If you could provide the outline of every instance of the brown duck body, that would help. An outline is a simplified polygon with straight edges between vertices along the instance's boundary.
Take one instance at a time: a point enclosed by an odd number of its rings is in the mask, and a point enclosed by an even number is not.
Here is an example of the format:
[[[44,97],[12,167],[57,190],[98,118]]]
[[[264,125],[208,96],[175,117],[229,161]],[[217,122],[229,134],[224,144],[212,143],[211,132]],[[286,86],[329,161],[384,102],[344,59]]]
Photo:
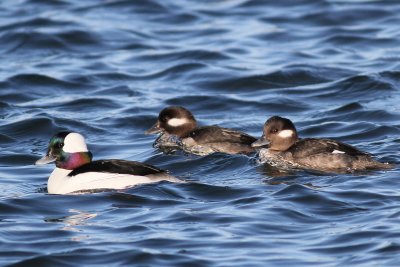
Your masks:
[[[155,141],[154,146],[163,149],[181,149],[186,152],[201,155],[206,155],[212,153],[218,152],[230,154],[248,154],[256,151],[251,145],[257,139],[247,134],[236,130],[220,127],[215,125],[198,127],[196,121],[191,113],[182,107],[169,107],[161,111],[157,123],[146,133],[162,133],[160,137]]]
[[[262,149],[260,152],[260,157],[261,161],[279,165],[280,162],[287,166],[298,168],[325,171],[353,171],[373,169],[388,169],[394,167],[390,164],[379,162],[372,158],[372,156],[349,145],[328,139],[316,139],[308,138],[306,139],[299,139],[288,149],[284,151],[279,151],[267,149]]]
[[[253,137],[242,132],[237,131],[230,129],[217,126],[202,126],[204,127],[199,127],[190,132],[187,137],[182,138],[182,142],[184,150],[189,151],[196,153],[196,151],[202,153],[202,151],[206,151],[210,153],[217,152],[225,153],[230,154],[247,154],[255,152],[255,149],[250,145],[257,139]]]
[[[393,164],[383,163],[375,160],[371,155],[356,148],[350,145],[329,139],[322,139],[310,138],[302,139],[298,138],[296,129],[291,121],[287,119],[276,116],[271,118],[265,123],[262,138],[254,143],[253,146],[261,146],[269,144],[269,148],[262,148],[259,152],[259,157],[261,162],[265,162],[280,167],[291,167],[314,170],[339,172],[344,171],[355,171],[375,169],[388,169],[393,167]]]

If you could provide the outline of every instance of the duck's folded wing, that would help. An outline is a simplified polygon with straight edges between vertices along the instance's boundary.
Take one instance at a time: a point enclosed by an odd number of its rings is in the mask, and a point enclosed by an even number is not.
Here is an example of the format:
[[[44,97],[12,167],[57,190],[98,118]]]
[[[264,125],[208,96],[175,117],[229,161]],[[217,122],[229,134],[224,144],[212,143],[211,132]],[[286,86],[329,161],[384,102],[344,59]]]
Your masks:
[[[301,139],[295,143],[293,147],[289,149],[293,156],[298,157],[306,157],[322,153],[345,154],[354,156],[359,155],[370,155],[367,153],[359,150],[353,146],[336,141],[327,139],[316,139],[308,138],[306,139]]]
[[[69,176],[75,176],[79,174],[90,172],[99,172],[116,173],[123,174],[138,175],[143,176],[153,174],[163,173],[166,171],[156,168],[156,167],[139,162],[134,161],[118,160],[96,160],[98,161],[93,161],[87,164],[83,165],[69,173]]]
[[[251,143],[255,142],[257,139],[245,133],[231,129],[219,127],[220,126],[203,126],[205,127],[200,127],[190,133],[190,137],[194,139],[198,144],[217,143],[229,142],[232,143],[239,143],[251,145]]]

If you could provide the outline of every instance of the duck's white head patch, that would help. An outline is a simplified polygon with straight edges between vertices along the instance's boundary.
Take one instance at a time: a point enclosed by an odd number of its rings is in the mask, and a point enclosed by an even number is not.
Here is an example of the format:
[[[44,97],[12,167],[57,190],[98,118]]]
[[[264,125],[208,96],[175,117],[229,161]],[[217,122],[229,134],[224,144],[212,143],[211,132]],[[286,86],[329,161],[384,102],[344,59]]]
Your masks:
[[[279,132],[278,135],[279,137],[286,138],[292,137],[294,135],[294,131],[292,130],[283,130]]]
[[[185,118],[173,118],[169,120],[168,120],[167,124],[171,126],[176,127],[186,124],[189,121]]]
[[[88,152],[87,146],[85,140],[83,136],[77,133],[70,133],[65,137],[64,142],[63,151],[70,153],[81,152]]]

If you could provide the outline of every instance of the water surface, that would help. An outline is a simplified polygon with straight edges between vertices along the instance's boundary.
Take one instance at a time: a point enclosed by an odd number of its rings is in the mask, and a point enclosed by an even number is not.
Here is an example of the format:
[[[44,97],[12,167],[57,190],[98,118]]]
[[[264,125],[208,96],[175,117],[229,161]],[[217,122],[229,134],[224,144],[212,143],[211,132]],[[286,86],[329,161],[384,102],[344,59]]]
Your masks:
[[[398,169],[355,174],[321,174],[306,172],[284,172],[265,166],[259,166],[253,157],[216,154],[207,156],[165,155],[150,146],[156,137],[144,135],[144,131],[154,123],[160,110],[169,105],[183,105],[192,111],[201,125],[216,124],[245,131],[260,137],[263,123],[269,116],[282,115],[294,121],[302,137],[327,137],[346,142],[376,155],[379,160],[399,163],[400,103],[400,5],[393,1],[289,1],[232,0],[228,1],[149,1],[8,0],[0,2],[0,256],[2,266],[86,266],[91,265],[126,266],[400,266],[400,202]],[[53,166],[38,168],[32,164],[45,152],[49,137],[62,130],[72,130],[84,134],[96,159],[115,158],[143,161],[168,170],[191,183],[145,185],[118,192],[106,192],[88,195],[47,195],[46,183]]]

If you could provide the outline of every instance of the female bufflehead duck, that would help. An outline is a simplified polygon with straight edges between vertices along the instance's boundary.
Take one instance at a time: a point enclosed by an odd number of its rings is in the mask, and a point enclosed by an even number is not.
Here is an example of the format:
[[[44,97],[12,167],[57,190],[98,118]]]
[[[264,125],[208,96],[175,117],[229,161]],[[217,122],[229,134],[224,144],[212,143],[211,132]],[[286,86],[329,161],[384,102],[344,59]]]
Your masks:
[[[352,171],[372,169],[387,169],[393,167],[391,164],[383,163],[376,161],[367,153],[361,151],[354,147],[334,140],[309,138],[303,139],[298,138],[297,132],[293,123],[288,119],[277,116],[268,119],[264,125],[262,137],[251,145],[254,147],[260,147],[268,145],[268,148],[264,148],[259,151],[259,157],[261,162],[265,162],[278,167],[291,167],[323,171]]]
[[[163,149],[181,149],[187,152],[199,155],[205,155],[216,152],[220,152],[230,154],[248,154],[256,151],[251,145],[257,139],[245,133],[231,129],[223,128],[215,125],[209,126],[197,127],[197,123],[194,117],[190,111],[180,106],[174,106],[163,109],[159,114],[157,123],[151,128],[145,132],[146,134],[161,133],[152,146]]]
[[[144,164],[139,162],[122,160],[102,160],[92,161],[92,154],[88,150],[83,136],[77,133],[69,132],[60,132],[51,138],[47,153],[44,157],[35,162],[36,165],[40,165],[55,162],[56,167],[49,177],[47,186],[49,194],[66,194],[79,191],[110,189],[122,189],[139,184],[157,182],[164,180],[175,182],[181,182],[174,177],[169,175],[164,171],[150,165]]]

